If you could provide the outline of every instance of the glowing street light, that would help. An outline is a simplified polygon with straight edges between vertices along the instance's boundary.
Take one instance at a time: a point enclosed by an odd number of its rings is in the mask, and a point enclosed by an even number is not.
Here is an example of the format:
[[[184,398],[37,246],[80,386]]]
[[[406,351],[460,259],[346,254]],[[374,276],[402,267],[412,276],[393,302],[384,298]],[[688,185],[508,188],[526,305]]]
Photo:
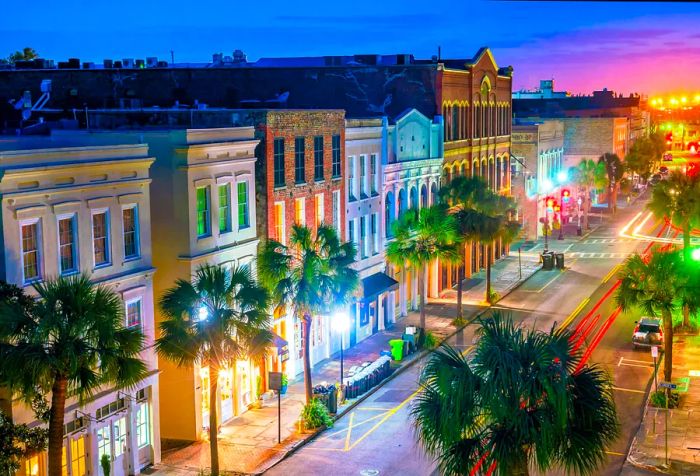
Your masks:
[[[568,179],[568,174],[566,171],[562,170],[558,172],[557,177],[557,181],[561,184],[567,181]]]
[[[209,312],[208,308],[204,305],[202,305],[198,308],[196,320],[198,321],[202,321],[206,320],[209,316]]]
[[[339,310],[333,317],[333,322],[332,324],[335,330],[340,333],[340,377],[341,389],[343,385],[344,373],[344,357],[343,353],[344,341],[344,335],[347,331],[350,324],[350,320],[347,312],[343,310]]]
[[[700,248],[696,248],[691,251],[691,256],[692,260],[696,261],[700,261]]]

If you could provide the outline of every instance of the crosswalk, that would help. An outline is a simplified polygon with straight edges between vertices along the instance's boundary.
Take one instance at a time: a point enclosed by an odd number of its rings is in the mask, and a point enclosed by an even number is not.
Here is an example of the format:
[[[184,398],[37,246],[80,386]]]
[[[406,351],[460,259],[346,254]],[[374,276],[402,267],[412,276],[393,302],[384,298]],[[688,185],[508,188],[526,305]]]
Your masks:
[[[570,252],[566,255],[571,258],[586,258],[609,259],[620,259],[625,258],[630,254],[626,253],[616,253],[594,252]]]
[[[632,242],[636,240],[634,240],[627,238],[597,238],[595,239],[587,239],[582,242],[582,244],[605,244],[626,243]]]

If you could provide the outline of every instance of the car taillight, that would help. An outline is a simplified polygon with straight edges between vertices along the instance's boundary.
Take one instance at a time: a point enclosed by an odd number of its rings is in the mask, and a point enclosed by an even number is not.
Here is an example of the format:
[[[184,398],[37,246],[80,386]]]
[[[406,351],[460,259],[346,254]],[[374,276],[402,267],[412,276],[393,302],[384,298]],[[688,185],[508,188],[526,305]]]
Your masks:
[[[661,328],[659,328],[659,333],[660,337],[663,337],[663,332]]]
[[[636,325],[634,330],[633,333],[637,333],[639,330],[639,325]]]

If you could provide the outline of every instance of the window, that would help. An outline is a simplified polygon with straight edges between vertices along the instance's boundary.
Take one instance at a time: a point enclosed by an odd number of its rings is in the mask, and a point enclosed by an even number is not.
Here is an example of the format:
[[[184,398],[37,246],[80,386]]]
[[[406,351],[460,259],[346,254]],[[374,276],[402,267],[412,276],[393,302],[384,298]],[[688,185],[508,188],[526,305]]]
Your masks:
[[[332,215],[333,224],[339,236],[341,236],[340,208],[340,191],[333,191],[332,198]]]
[[[360,167],[360,186],[361,190],[360,193],[363,198],[367,196],[366,175],[366,156],[362,155],[359,159]]]
[[[117,420],[113,422],[112,426],[113,430],[114,446],[114,457],[116,458],[127,452],[126,451],[127,446],[126,441],[126,417],[122,417]]]
[[[316,181],[320,181],[324,179],[323,140],[323,136],[315,136],[314,139],[314,178]]]
[[[315,224],[316,230],[323,223],[324,219],[324,194],[315,194]]]
[[[82,436],[78,438],[70,440],[71,452],[71,476],[83,476],[87,475],[86,468],[85,437]]]
[[[248,184],[245,180],[237,183],[238,216],[238,225],[240,229],[248,228],[250,225],[249,213],[248,192]]]
[[[231,183],[227,183],[222,185],[218,186],[219,210],[219,232],[222,233],[230,232],[232,228],[231,225]]]
[[[282,187],[285,185],[284,154],[284,138],[274,138],[273,159],[273,169],[274,187]]]
[[[197,233],[198,237],[204,237],[210,235],[211,231],[210,216],[210,193],[209,186],[197,187],[196,192],[197,220]]]
[[[58,223],[59,245],[59,270],[62,275],[73,273],[77,271],[75,222],[75,215],[63,218],[59,218]]]
[[[142,323],[141,308],[142,298],[126,302],[126,327],[140,327]]]
[[[351,156],[352,157],[348,157],[348,186],[347,184],[348,189],[348,193],[349,201],[353,201],[356,200],[355,195],[355,173],[354,169],[355,165],[355,158]]]
[[[339,134],[332,136],[332,177],[336,178],[340,177],[341,173],[341,159],[340,138]]]
[[[305,137],[297,137],[295,140],[295,183],[299,184],[306,182],[305,175]]]
[[[378,253],[379,245],[379,236],[377,227],[378,219],[378,214],[374,212],[371,216],[371,230],[370,234],[372,242],[372,254],[375,255]]]
[[[96,267],[109,264],[110,260],[109,229],[109,216],[107,211],[103,211],[101,212],[97,212],[92,215],[93,245],[94,263]]]
[[[126,259],[137,257],[139,253],[138,244],[138,225],[137,223],[138,215],[137,206],[123,209],[123,228],[124,250],[124,255]]]
[[[98,428],[97,432],[98,454],[98,460],[102,458],[103,455],[108,455],[111,459],[111,435],[110,428],[109,424],[103,427]]]
[[[285,227],[284,206],[284,202],[276,202],[274,205],[274,222],[275,236],[276,240],[285,245]]]
[[[35,222],[22,225],[21,230],[22,250],[23,266],[24,282],[29,282],[40,278],[40,264],[39,241],[39,225],[37,220]]]
[[[362,259],[367,257],[366,242],[366,217],[362,216],[360,219],[360,239],[359,246]]]
[[[348,220],[348,242],[353,242],[355,241],[354,234],[354,221],[355,220],[352,219]]]
[[[136,420],[136,424],[137,444],[139,448],[141,448],[150,444],[150,429],[149,406],[148,402],[145,402],[138,405]]]
[[[377,195],[377,182],[376,184],[377,176],[377,157],[375,153],[370,156],[370,175],[369,179],[370,183],[370,190],[372,195]]]
[[[295,201],[295,223],[298,225],[305,225],[305,215],[306,217],[305,208],[305,198],[296,198]]]

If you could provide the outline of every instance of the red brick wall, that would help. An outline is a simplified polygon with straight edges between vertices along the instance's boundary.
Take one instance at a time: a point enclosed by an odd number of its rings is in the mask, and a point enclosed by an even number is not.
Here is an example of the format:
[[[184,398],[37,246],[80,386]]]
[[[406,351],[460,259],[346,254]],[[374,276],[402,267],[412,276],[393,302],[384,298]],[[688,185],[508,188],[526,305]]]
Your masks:
[[[315,219],[315,194],[324,193],[324,222],[333,225],[332,195],[335,190],[340,192],[340,211],[341,236],[343,236],[345,223],[345,206],[344,201],[345,143],[344,110],[274,110],[267,112],[262,129],[264,133],[264,176],[258,180],[265,180],[266,190],[266,206],[263,211],[267,215],[258,219],[266,224],[265,236],[276,239],[274,227],[274,202],[284,201],[285,205],[285,225],[288,238],[294,219],[296,198],[305,197],[305,221],[307,226],[313,227]],[[284,138],[285,176],[286,187],[282,188],[274,188],[274,138]],[[306,184],[295,185],[294,157],[295,153],[295,138],[305,136],[305,168]],[[324,136],[324,180],[317,183],[314,179],[314,136]],[[339,178],[332,178],[332,138],[335,134],[340,136],[341,173]]]

